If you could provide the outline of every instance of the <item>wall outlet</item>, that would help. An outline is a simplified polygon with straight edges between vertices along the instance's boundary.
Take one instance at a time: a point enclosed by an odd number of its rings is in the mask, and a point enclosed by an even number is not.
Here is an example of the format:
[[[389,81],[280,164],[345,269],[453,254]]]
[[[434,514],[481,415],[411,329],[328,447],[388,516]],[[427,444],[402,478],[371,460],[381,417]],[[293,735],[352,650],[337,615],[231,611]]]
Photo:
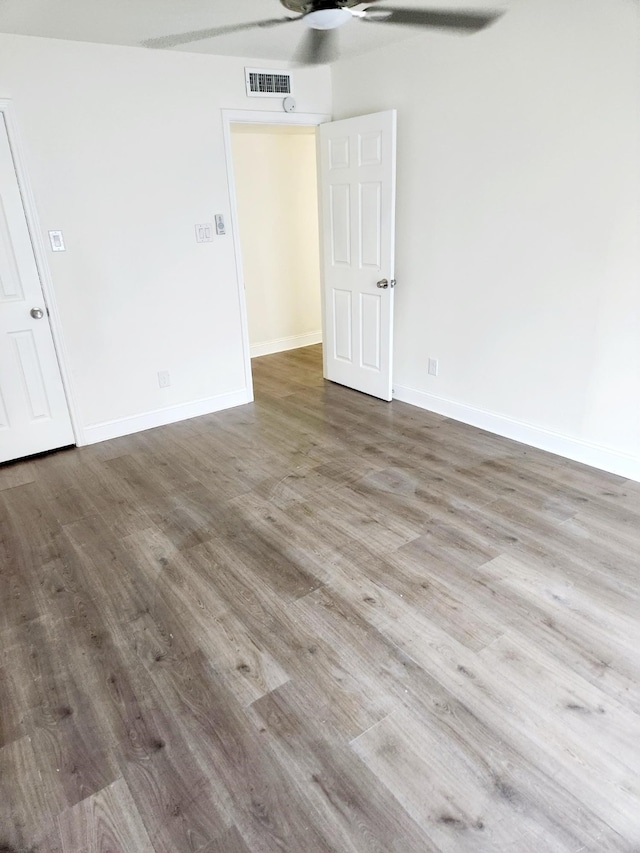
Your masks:
[[[158,383],[160,388],[168,388],[171,384],[171,379],[169,371],[164,370],[158,372]]]
[[[433,358],[428,358],[428,374],[434,376],[438,376],[439,368],[439,364],[438,360]]]

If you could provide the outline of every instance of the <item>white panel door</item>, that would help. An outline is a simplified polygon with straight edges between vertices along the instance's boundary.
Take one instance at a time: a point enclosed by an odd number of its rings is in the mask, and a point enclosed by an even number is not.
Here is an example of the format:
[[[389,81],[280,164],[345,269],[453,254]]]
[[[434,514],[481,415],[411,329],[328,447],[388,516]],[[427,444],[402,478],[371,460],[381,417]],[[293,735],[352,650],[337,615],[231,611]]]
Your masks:
[[[0,463],[75,443],[70,418],[23,206],[4,119],[0,113]]]
[[[319,170],[322,234],[323,344],[325,378],[388,401],[392,394],[393,309],[395,214],[396,114],[394,110],[324,124],[319,127]]]

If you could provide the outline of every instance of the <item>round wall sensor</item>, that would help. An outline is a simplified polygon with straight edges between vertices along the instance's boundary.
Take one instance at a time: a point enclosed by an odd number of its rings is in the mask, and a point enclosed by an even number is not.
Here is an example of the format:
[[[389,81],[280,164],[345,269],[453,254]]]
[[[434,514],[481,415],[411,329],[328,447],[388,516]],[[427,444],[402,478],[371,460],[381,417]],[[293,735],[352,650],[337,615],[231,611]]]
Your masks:
[[[296,103],[294,98],[289,96],[284,99],[283,104],[283,108],[285,112],[290,113],[295,111],[296,107]]]

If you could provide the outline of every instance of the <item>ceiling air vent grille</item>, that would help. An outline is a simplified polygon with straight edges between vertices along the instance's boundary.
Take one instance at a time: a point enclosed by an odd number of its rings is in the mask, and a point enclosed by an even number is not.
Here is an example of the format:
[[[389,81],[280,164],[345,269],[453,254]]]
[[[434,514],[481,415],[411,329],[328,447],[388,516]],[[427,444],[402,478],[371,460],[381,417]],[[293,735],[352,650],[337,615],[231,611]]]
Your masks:
[[[245,78],[247,95],[251,97],[280,97],[292,94],[291,75],[285,72],[271,71],[249,68],[245,68]]]

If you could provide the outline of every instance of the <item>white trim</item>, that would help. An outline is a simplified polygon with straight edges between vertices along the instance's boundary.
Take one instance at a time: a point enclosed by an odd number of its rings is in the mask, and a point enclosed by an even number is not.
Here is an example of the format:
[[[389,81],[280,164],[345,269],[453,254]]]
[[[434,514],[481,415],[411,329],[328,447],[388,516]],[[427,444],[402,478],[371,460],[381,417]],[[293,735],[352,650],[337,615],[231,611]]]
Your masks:
[[[322,113],[287,113],[283,111],[253,110],[239,110],[221,109],[223,120],[226,127],[233,123],[294,125],[307,126],[316,126],[331,120],[331,115]]]
[[[236,266],[237,285],[243,340],[243,351],[245,379],[249,400],[253,400],[253,383],[251,367],[251,351],[249,336],[246,298],[238,220],[236,188],[233,164],[231,132],[231,124],[237,123],[276,125],[317,126],[332,119],[329,114],[301,113],[292,113],[258,110],[235,110],[221,109],[226,164],[231,227],[230,231],[233,241]]]
[[[22,153],[23,147],[15,115],[13,101],[8,98],[0,98],[0,113],[4,117],[13,161],[39,277],[45,303],[48,309],[51,331],[76,444],[80,445],[84,443],[84,438],[81,420],[69,368],[70,359],[64,341],[61,318],[58,310],[53,282],[47,258],[47,254],[38,217],[36,204]]]
[[[290,336],[259,343],[250,346],[251,358],[253,358],[314,345],[322,342],[322,330],[302,335]]]
[[[326,278],[326,269],[324,245],[325,239],[322,202],[323,192],[322,176],[320,167],[322,155],[322,147],[319,131],[316,134],[316,160],[317,166],[316,173],[317,184],[316,188],[317,202],[317,212],[319,227],[319,260],[321,291],[320,295],[321,313],[321,327],[323,334],[323,339],[327,341],[327,317],[326,302],[324,294],[324,285]],[[329,354],[328,347],[323,346],[322,351],[323,365],[322,363],[323,377],[327,377],[328,373],[328,368]]]
[[[626,478],[640,481],[640,457],[622,453],[612,448],[575,438],[505,416],[407,387],[395,386],[393,398],[493,433]]]
[[[251,397],[247,389],[240,390],[179,405],[156,410],[138,415],[91,425],[84,428],[84,444],[91,444],[124,436],[149,429],[216,412],[251,402]]]

